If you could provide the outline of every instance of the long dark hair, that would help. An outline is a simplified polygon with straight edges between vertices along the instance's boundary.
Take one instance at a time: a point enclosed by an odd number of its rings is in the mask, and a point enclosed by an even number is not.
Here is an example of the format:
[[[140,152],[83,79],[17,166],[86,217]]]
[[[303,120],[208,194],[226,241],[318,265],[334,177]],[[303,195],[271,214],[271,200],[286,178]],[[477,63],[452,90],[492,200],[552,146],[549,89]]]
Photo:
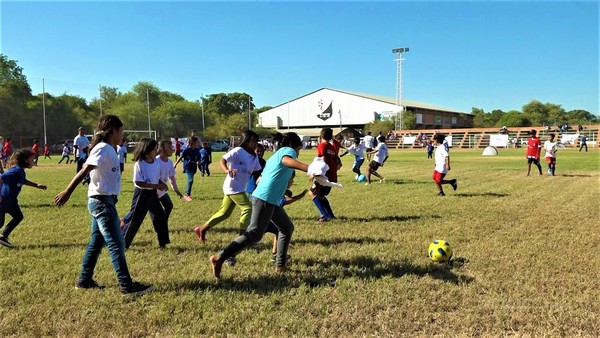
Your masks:
[[[107,141],[115,130],[123,127],[123,123],[117,116],[113,115],[105,115],[100,118],[94,135],[90,145],[89,150],[90,152],[99,142],[104,142],[108,143]]]
[[[242,141],[240,145],[240,147],[247,151],[247,152],[251,154],[255,154],[255,152],[253,151],[249,151],[248,148],[248,143],[254,139],[257,143],[259,139],[259,135],[251,130],[247,130],[242,133]]]
[[[142,138],[138,143],[134,151],[134,156],[133,160],[136,161],[144,160],[151,151],[156,149],[158,144],[157,141],[149,138]]]
[[[296,133],[292,132],[289,132],[285,134],[278,133],[274,135],[273,140],[277,143],[278,147],[278,149],[281,147],[290,147],[294,149],[295,149],[300,146],[302,146],[302,142],[300,138]]]

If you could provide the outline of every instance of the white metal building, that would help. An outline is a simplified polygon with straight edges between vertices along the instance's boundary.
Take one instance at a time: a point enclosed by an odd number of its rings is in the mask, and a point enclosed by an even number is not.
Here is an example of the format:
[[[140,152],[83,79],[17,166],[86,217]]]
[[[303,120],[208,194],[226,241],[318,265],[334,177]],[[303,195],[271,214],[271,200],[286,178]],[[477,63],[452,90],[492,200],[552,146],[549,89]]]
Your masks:
[[[318,130],[324,127],[339,128],[351,128],[362,129],[365,124],[373,122],[379,118],[395,116],[398,112],[400,107],[395,104],[395,99],[326,88],[325,87],[277,106],[259,114],[259,125],[283,131],[294,131],[304,135],[318,135]],[[418,121],[424,122],[422,114],[429,112],[447,115],[465,115],[460,112],[444,108],[412,101],[402,100],[406,109],[415,112]],[[451,119],[451,124],[458,119]],[[431,125],[438,128],[443,126]]]

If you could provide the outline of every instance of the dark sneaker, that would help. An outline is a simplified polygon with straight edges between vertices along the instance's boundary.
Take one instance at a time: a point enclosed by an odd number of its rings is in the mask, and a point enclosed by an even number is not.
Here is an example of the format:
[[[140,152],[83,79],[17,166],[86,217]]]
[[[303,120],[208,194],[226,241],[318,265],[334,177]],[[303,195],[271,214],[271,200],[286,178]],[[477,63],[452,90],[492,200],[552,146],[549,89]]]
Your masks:
[[[0,236],[0,245],[4,246],[8,248],[13,248],[13,246],[8,240],[8,238]]]
[[[236,258],[235,257],[231,257],[224,261],[226,262],[223,262],[229,266],[233,266],[231,267],[235,266],[236,262]]]
[[[103,289],[106,287],[101,285],[100,285],[95,281],[93,279],[91,280],[86,281],[78,280],[76,283],[76,289]]]
[[[445,196],[445,193],[441,192],[440,192],[436,195],[439,196]]]
[[[458,180],[454,179],[452,184],[451,185],[454,191],[458,190],[457,189],[457,181]]]
[[[144,284],[137,282],[132,282],[132,283],[125,286],[120,286],[120,290],[123,295],[140,296],[153,290],[153,286],[149,284]]]

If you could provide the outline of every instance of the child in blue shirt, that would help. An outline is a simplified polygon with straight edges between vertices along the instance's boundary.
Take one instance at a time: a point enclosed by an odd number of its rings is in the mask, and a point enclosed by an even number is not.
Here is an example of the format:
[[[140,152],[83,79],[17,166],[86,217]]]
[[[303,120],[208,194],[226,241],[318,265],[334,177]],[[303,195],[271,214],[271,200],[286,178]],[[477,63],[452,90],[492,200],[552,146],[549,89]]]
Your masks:
[[[200,157],[199,168],[201,172],[201,176],[204,177],[205,173],[206,174],[208,178],[210,175],[209,164],[212,163],[212,156],[210,146],[205,141],[199,151]]]
[[[5,219],[5,215],[9,214],[12,218],[5,227],[0,236],[0,245],[10,248],[14,247],[8,240],[9,235],[24,218],[18,203],[18,196],[23,185],[31,186],[43,190],[47,189],[46,185],[36,184],[26,179],[25,169],[31,168],[34,164],[35,155],[34,152],[28,149],[24,149],[13,153],[9,161],[10,168],[4,173],[0,175],[0,228],[4,225]]]
[[[212,268],[214,278],[219,280],[223,262],[261,239],[265,232],[271,220],[275,223],[279,231],[277,251],[276,271],[281,273],[285,271],[288,248],[294,228],[293,224],[280,204],[280,202],[295,169],[306,172],[309,166],[296,159],[303,143],[296,133],[291,132],[284,135],[277,134],[274,139],[281,147],[267,161],[260,181],[256,189],[253,193],[252,214],[250,224],[244,233],[231,242],[223,251],[209,258]]]

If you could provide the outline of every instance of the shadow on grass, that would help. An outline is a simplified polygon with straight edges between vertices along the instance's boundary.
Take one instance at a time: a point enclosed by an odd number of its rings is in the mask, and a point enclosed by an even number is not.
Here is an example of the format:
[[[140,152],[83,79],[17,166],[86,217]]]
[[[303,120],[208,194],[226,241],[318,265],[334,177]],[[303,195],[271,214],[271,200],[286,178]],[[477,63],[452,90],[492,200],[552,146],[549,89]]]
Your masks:
[[[453,194],[454,196],[463,197],[507,197],[511,195],[503,193],[497,193],[487,192],[485,193],[461,193]]]
[[[432,184],[433,182],[434,181],[426,180],[428,181],[422,180],[413,180],[393,179],[389,179],[387,177],[383,184],[394,184],[398,185],[415,184]],[[375,182],[377,182],[377,178],[375,178]]]
[[[390,215],[388,216],[359,217],[354,217],[340,216],[336,219],[332,221],[323,223],[321,224],[331,224],[333,225],[341,221],[369,222],[377,221],[388,222],[403,222],[417,220],[421,219],[423,216],[410,215],[406,216],[400,215]],[[292,217],[292,220],[300,220],[313,221],[317,223],[318,217]],[[435,218],[439,218],[441,216],[432,216]]]
[[[43,203],[39,204],[21,204],[20,207],[23,208],[55,208],[59,209],[58,208],[55,204],[51,203]],[[82,208],[82,207],[86,208],[86,213],[87,211],[87,204],[83,203],[81,204],[68,204],[60,208],[70,208],[68,207]]]
[[[292,240],[293,244],[298,245],[317,245],[328,246],[340,244],[379,244],[389,242],[392,240],[381,238],[361,237],[363,238],[349,238],[337,237],[339,238],[317,239],[313,238],[303,239],[296,239]]]
[[[579,174],[561,174],[558,176],[569,177],[593,177],[593,175]]]
[[[177,282],[167,286],[175,290],[204,291],[215,289],[222,289],[263,294],[267,294],[283,290],[305,286],[312,288],[321,287],[335,287],[338,280],[353,278],[365,280],[379,279],[385,277],[399,278],[409,274],[420,277],[429,277],[458,285],[465,285],[474,281],[473,277],[456,274],[449,265],[433,264],[418,266],[407,260],[399,261],[383,261],[376,258],[364,256],[360,256],[348,259],[313,259],[301,260],[300,264],[308,268],[302,271],[291,269],[283,275],[264,275],[236,280],[230,279],[231,271],[225,265],[220,282],[190,280]]]
[[[86,241],[85,243],[81,242],[82,243],[59,243],[37,244],[32,244],[20,245],[14,247],[18,250],[45,249],[71,249],[73,248],[82,249],[86,248],[88,243]]]

